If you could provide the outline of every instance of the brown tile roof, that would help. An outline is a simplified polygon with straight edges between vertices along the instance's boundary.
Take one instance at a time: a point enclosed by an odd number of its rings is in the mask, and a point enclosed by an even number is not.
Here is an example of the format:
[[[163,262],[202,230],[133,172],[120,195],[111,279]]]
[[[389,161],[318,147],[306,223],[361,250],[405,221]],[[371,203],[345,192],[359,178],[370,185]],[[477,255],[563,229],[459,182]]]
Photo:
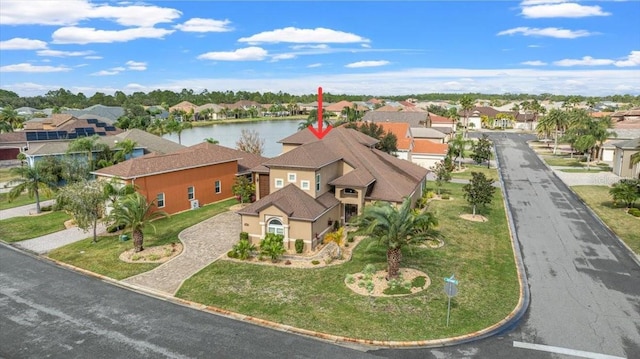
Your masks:
[[[49,122],[52,126],[57,127],[75,118],[73,116],[69,114],[53,114],[47,119],[45,119],[45,124],[49,119]]]
[[[396,136],[397,140],[397,146],[398,150],[410,150],[411,146],[410,127],[408,123],[388,122],[380,122],[378,125],[382,127],[384,131],[392,133]]]
[[[396,107],[389,105],[385,105],[375,110],[375,111],[380,112],[397,112],[402,111],[402,108],[400,107]]]
[[[328,148],[325,145],[322,141],[315,141],[299,147],[294,150],[289,151],[269,160],[263,163],[267,167],[288,167],[295,162],[297,168],[303,168],[318,169],[337,161],[343,157],[336,154]]]
[[[130,129],[115,135],[116,139],[121,140],[129,139],[137,143],[140,147],[144,147],[146,152],[171,153],[185,148],[185,146],[164,138],[139,129]]]
[[[345,187],[365,187],[373,183],[375,180],[371,173],[364,169],[360,168],[357,168],[342,176],[337,178],[329,183],[331,185]]]
[[[402,122],[409,123],[411,127],[424,127],[425,121],[427,121],[428,112],[408,112],[404,111],[396,112],[389,112],[369,111],[363,116],[362,121],[368,121],[377,123],[384,122]]]
[[[2,144],[14,142],[26,142],[26,132],[24,131],[14,131],[16,132],[0,133],[0,143]]]
[[[330,104],[326,106],[324,106],[324,110],[338,113],[340,112],[346,107],[352,108],[354,103],[344,100],[336,103]]]
[[[100,176],[113,177],[119,177],[123,179],[130,179],[163,173],[173,172],[186,169],[212,165],[240,160],[239,151],[205,142],[200,144],[185,148],[175,152],[166,154],[151,154],[125,161],[115,165],[98,170],[92,173]]]
[[[413,153],[420,154],[433,154],[446,155],[448,148],[448,144],[436,143],[431,141],[427,139],[415,139],[414,142]]]
[[[183,101],[169,108],[169,112],[173,112],[177,110],[179,110],[187,112],[187,113],[191,111],[191,110],[195,111],[198,106],[188,101]]]
[[[310,221],[314,221],[329,209],[334,207],[340,203],[333,194],[328,192],[316,199],[311,196],[293,184],[290,184],[285,187],[266,196],[237,212],[244,215],[258,216],[261,211],[271,206],[275,206],[286,214],[289,218]]]
[[[438,115],[433,113],[429,113],[429,117],[431,120],[432,125],[435,124],[452,124],[453,122],[450,118]]]
[[[366,199],[401,202],[404,196],[411,195],[428,172],[428,170],[412,163],[375,149],[370,146],[377,141],[355,130],[340,127],[332,130],[320,141],[314,135],[315,141],[304,144],[280,156],[290,154],[288,158],[290,162],[278,164],[292,168],[308,168],[310,164],[304,159],[306,155],[299,155],[294,152],[319,154],[324,152],[338,155],[355,170],[363,171],[350,176],[347,173],[339,179],[334,179],[342,185],[347,186],[361,187],[364,182],[371,182],[370,178],[374,180]],[[309,152],[306,148],[312,145],[313,151]],[[306,129],[300,132],[310,132]],[[280,141],[286,143],[284,139]]]
[[[405,107],[411,107],[409,108],[416,107],[416,105],[410,102],[406,101],[401,101],[398,103]]]
[[[490,118],[495,118],[495,116],[501,112],[491,107],[483,106],[476,106],[469,111],[467,115],[470,116],[475,112],[477,111],[479,115],[485,115],[489,117]],[[465,117],[465,112],[461,108],[458,113],[461,117]]]

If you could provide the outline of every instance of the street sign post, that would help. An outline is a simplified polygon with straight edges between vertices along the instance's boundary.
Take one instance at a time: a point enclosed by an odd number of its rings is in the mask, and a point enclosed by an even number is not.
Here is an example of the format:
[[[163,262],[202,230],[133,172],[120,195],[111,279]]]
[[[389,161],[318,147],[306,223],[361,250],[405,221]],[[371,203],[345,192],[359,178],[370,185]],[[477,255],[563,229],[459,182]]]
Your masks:
[[[455,275],[453,274],[451,275],[453,276],[444,278],[445,284],[444,289],[445,293],[448,297],[448,298],[447,320],[446,324],[448,328],[450,316],[450,310],[451,298],[457,295],[458,290],[457,286],[459,281],[455,279]]]

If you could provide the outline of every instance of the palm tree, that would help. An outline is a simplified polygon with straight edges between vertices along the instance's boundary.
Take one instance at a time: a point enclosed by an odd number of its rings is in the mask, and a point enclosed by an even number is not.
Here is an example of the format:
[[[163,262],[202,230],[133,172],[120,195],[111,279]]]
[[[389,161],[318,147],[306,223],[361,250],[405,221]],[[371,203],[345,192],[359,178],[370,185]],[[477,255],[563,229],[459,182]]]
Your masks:
[[[449,146],[448,155],[455,161],[457,158],[458,162],[458,170],[462,169],[461,168],[461,160],[464,159],[464,152],[468,141],[464,139],[462,134],[458,134],[449,142]]]
[[[29,166],[14,167],[10,169],[10,173],[18,177],[8,182],[7,186],[11,186],[15,185],[8,194],[8,200],[11,201],[15,199],[26,190],[30,199],[35,197],[36,203],[36,212],[41,213],[40,198],[40,193],[50,196],[56,185],[54,176],[44,168],[44,162],[37,162],[33,167]]]
[[[180,145],[181,143],[181,133],[186,129],[192,128],[192,126],[191,122],[179,121],[175,119],[169,119],[164,127],[168,134],[177,133],[179,142]]]
[[[20,128],[23,121],[23,118],[14,110],[12,106],[8,105],[4,107],[0,113],[0,121],[8,123],[12,129]],[[6,132],[12,132],[10,131],[3,131]]]
[[[136,142],[130,139],[126,139],[117,143],[115,147],[118,149],[114,157],[114,162],[118,163],[126,160],[130,158],[134,151],[137,144]]]
[[[206,138],[205,137],[204,141],[211,144],[219,144],[219,141],[214,139],[210,137]]]
[[[398,277],[403,247],[413,245],[438,235],[434,228],[437,224],[437,220],[431,213],[411,210],[412,198],[406,197],[400,207],[393,205],[388,202],[380,201],[365,207],[362,214],[356,218],[354,223],[358,226],[357,233],[370,236],[374,238],[387,249],[387,279],[393,279]]]
[[[90,137],[83,137],[75,139],[69,143],[67,153],[76,152],[85,152],[87,155],[87,163],[90,171],[94,170],[94,158],[93,151],[103,151],[109,147],[107,145],[99,142],[100,138],[98,135],[94,135]]]
[[[554,131],[554,145],[553,154],[555,155],[557,151],[558,145],[559,133],[565,130],[569,123],[568,116],[566,112],[559,109],[551,109],[548,114],[541,119],[538,125],[548,129]]]
[[[13,132],[13,128],[9,122],[4,120],[5,119],[1,119],[0,122],[0,133],[7,132]]]
[[[150,221],[160,218],[170,217],[166,212],[158,210],[154,211],[155,204],[155,200],[147,203],[147,199],[141,193],[135,192],[118,201],[109,215],[109,219],[113,221],[116,226],[122,226],[131,230],[134,243],[134,251],[139,252],[143,250],[144,235],[143,230],[147,225],[152,227],[155,232],[155,227]]]
[[[467,135],[468,120],[470,112],[473,108],[475,101],[475,100],[468,95],[463,95],[459,102],[463,111],[465,118],[464,126],[464,130],[463,134],[466,139]]]

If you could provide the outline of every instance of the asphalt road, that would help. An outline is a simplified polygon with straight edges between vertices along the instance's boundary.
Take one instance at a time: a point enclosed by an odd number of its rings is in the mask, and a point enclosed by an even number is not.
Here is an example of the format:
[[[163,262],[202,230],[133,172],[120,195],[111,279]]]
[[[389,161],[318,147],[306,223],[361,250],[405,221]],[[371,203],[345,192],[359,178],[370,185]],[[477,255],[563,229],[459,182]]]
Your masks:
[[[0,357],[13,358],[51,357],[56,358],[137,358],[141,357],[212,358],[369,358],[377,356],[396,358],[521,358],[525,359],[586,357],[599,359],[640,358],[640,269],[614,237],[558,179],[545,167],[517,134],[501,134],[495,137],[509,202],[522,250],[531,291],[531,305],[518,327],[501,335],[469,344],[436,349],[374,350],[367,353],[208,314],[109,285],[0,246]],[[552,354],[554,350],[572,355]]]

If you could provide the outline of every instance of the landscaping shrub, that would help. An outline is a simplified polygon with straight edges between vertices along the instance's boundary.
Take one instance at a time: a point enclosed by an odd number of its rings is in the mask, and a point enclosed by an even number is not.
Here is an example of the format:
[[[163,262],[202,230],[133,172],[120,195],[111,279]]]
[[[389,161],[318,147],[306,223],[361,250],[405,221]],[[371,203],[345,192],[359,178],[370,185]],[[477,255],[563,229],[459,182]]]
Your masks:
[[[347,274],[345,280],[345,281],[347,284],[351,284],[355,283],[355,276],[354,278],[353,274]]]
[[[635,217],[640,217],[640,209],[636,208],[630,208],[627,212]]]
[[[349,232],[347,235],[347,242],[351,243],[354,242],[356,234],[354,233],[356,232]]]
[[[241,239],[238,243],[233,246],[232,250],[235,254],[234,258],[238,258],[242,260],[247,260],[256,249],[255,245],[251,243],[248,239]]]
[[[114,233],[123,229],[124,227],[124,225],[116,226],[118,225],[112,225],[108,227],[106,229],[108,233]]]
[[[413,279],[411,283],[411,286],[417,288],[424,288],[424,287],[426,284],[426,277],[422,276],[418,276]]]
[[[304,240],[302,239],[296,239],[295,242],[295,247],[296,253],[300,254],[303,252],[304,248]]]
[[[441,199],[445,200],[449,200],[450,198],[449,194],[442,194],[441,197]]]
[[[429,199],[431,199],[435,197],[435,193],[433,191],[429,191],[425,193],[424,198]]]
[[[311,262],[313,265],[317,265],[320,264],[320,261],[316,260],[312,260]]]
[[[272,233],[268,233],[265,237],[260,244],[260,249],[261,253],[271,258],[272,262],[277,262],[280,256],[286,252],[283,243],[284,236]]]
[[[240,240],[249,240],[249,233],[247,232],[240,232]]]
[[[49,205],[45,206],[41,206],[41,211],[44,212],[49,212],[53,210],[53,206],[52,205]]]
[[[238,257],[237,253],[233,250],[231,250],[227,252],[227,256],[230,258],[236,258]]]

